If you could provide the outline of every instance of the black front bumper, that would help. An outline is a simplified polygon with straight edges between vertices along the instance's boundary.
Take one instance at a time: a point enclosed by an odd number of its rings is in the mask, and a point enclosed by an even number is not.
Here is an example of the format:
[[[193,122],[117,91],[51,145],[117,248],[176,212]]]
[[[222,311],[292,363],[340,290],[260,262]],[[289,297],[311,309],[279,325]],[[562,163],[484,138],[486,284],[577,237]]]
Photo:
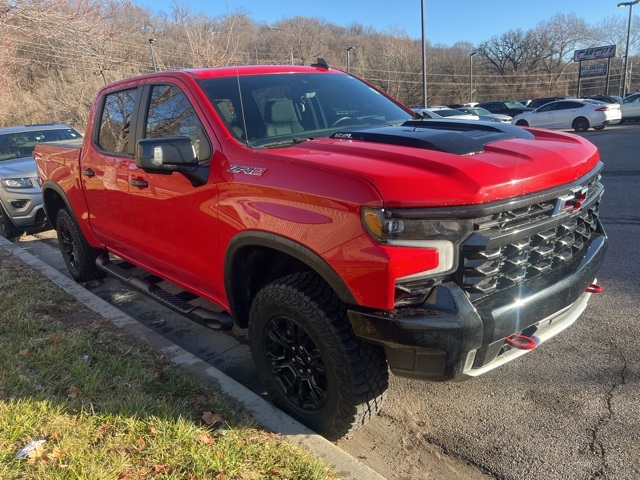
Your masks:
[[[583,257],[572,264],[473,303],[456,283],[446,283],[435,287],[425,302],[417,308],[404,308],[391,311],[370,311],[351,309],[348,314],[356,335],[368,341],[384,346],[390,368],[396,375],[432,381],[458,380],[484,373],[522,354],[522,350],[515,351],[505,343],[505,338],[517,333],[532,337],[540,344],[574,322],[584,309],[590,294],[584,292],[589,284],[593,283],[597,272],[604,259],[607,243],[606,235],[602,234],[594,239]]]

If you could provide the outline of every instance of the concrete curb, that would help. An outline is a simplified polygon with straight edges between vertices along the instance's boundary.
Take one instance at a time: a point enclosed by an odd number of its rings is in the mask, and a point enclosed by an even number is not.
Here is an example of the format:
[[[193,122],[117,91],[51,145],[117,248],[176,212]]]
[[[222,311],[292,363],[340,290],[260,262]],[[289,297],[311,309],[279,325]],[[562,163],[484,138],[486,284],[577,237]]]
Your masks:
[[[165,355],[182,368],[195,377],[208,382],[214,381],[224,394],[234,399],[251,413],[258,422],[268,429],[280,434],[290,442],[309,451],[321,459],[341,477],[345,479],[380,479],[384,478],[330,442],[287,415],[222,372],[168,340],[81,286],[61,273],[3,237],[0,237],[0,247],[41,273],[84,305],[147,344],[158,353]]]

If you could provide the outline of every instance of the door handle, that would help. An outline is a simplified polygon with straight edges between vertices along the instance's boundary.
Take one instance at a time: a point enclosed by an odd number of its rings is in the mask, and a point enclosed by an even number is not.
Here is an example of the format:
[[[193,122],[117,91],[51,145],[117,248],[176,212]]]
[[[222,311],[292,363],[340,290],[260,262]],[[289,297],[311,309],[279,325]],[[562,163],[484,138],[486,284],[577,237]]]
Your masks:
[[[95,176],[95,172],[91,169],[83,169],[82,171],[82,175],[88,177],[93,177]]]
[[[148,182],[144,180],[140,179],[131,179],[130,182],[131,185],[137,187],[141,188],[145,188],[148,187]]]

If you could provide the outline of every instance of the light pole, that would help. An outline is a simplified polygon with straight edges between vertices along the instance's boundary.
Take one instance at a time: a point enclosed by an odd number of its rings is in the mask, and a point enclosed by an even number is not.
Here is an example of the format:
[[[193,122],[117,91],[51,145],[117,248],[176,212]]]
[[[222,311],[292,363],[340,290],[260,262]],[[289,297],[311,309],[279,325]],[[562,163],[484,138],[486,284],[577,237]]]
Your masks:
[[[426,57],[426,15],[425,0],[422,0],[421,5],[422,29],[422,61],[423,93],[423,107],[427,108],[427,80]]]
[[[617,7],[630,7],[629,14],[628,26],[626,43],[625,56],[622,91],[620,95],[624,98],[626,91],[626,80],[628,67],[629,49],[630,36],[632,16],[633,6],[636,4],[640,3],[640,0],[634,0],[634,1],[618,3]]]
[[[470,89],[469,96],[469,102],[472,103],[473,101],[473,63],[472,59],[478,52],[474,51],[469,54],[469,85]]]
[[[148,42],[149,42],[150,49],[152,60],[154,72],[158,72],[155,52],[153,46],[156,40],[153,38],[149,38]]]
[[[354,50],[355,47],[351,46],[349,46],[346,50],[346,69],[347,73],[350,73],[350,51]]]

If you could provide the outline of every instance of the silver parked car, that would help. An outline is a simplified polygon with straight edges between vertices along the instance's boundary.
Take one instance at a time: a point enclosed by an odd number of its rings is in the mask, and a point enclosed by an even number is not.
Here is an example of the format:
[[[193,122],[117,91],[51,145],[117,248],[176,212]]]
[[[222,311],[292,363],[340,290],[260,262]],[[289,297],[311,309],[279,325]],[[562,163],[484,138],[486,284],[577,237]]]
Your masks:
[[[46,217],[42,204],[42,194],[37,179],[36,165],[32,153],[37,143],[82,138],[81,134],[66,124],[40,124],[34,125],[15,126],[0,129],[0,235],[10,239],[20,236],[24,231],[36,231],[46,229],[48,225]]]

